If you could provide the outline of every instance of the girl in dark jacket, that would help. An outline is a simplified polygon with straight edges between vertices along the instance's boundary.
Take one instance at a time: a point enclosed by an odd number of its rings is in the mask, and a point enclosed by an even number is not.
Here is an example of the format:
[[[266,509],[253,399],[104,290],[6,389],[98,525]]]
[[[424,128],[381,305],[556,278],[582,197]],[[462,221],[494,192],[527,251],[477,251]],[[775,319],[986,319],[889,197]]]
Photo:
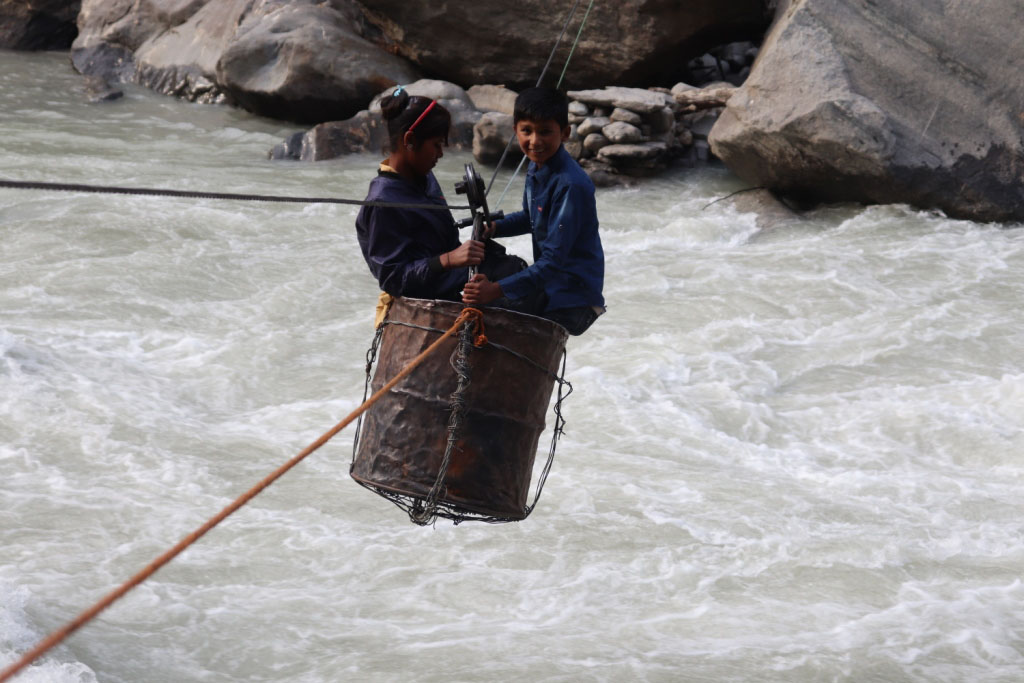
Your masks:
[[[460,300],[460,291],[468,276],[467,267],[482,263],[485,250],[484,243],[470,239],[462,242],[450,211],[431,208],[393,208],[363,206],[356,220],[358,240],[367,264],[384,292],[393,296]],[[382,114],[388,126],[391,154],[380,166],[377,176],[370,184],[367,200],[412,204],[445,206],[445,199],[431,170],[443,155],[451,120],[449,112],[434,100],[410,95],[400,87],[393,94],[383,98],[381,104]]]

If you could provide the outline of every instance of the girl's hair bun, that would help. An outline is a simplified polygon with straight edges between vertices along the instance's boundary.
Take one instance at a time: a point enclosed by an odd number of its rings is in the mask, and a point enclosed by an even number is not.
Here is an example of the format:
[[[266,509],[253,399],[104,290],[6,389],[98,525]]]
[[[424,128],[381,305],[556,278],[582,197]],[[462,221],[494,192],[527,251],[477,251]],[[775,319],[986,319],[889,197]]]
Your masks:
[[[380,102],[381,112],[384,119],[389,121],[398,117],[408,106],[410,99],[408,92],[400,85],[392,94],[382,98]]]

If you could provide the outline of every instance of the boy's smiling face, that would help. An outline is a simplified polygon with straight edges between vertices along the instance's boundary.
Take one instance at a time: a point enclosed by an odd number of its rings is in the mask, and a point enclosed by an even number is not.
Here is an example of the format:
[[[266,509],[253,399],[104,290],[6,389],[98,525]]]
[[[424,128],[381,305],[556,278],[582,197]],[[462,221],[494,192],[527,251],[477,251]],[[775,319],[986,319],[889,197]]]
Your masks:
[[[567,126],[563,128],[553,119],[534,120],[530,119],[520,119],[515,126],[515,130],[518,142],[525,155],[538,166],[543,166],[558,150],[563,142],[569,139],[571,129]]]

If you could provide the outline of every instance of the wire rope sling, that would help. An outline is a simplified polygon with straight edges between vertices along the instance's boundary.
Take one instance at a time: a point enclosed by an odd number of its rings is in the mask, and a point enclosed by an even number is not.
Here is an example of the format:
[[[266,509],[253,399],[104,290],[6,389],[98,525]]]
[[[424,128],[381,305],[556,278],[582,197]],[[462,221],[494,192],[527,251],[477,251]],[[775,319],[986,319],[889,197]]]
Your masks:
[[[566,329],[546,319],[491,307],[465,322],[457,335],[369,409],[357,424],[350,474],[355,481],[400,506],[417,525],[433,524],[439,516],[457,523],[468,520],[498,523],[524,520],[532,511],[544,486],[564,424],[560,405],[572,388],[564,378]],[[364,394],[379,390],[409,362],[447,330],[466,307],[451,301],[396,298],[378,329],[367,355]],[[474,239],[481,239],[484,225],[502,214],[488,212],[482,178],[466,163],[464,180],[456,185],[457,192],[468,196],[472,218],[458,222],[462,228],[472,223]],[[548,456],[539,476],[533,501],[528,500],[536,453],[554,386],[559,386],[554,407],[555,420]]]

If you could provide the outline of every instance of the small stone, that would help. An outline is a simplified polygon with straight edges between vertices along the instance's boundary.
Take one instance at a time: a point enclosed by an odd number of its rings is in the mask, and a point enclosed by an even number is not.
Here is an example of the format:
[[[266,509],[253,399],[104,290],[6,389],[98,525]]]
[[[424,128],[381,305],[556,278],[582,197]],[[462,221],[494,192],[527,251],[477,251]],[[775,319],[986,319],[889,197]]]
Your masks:
[[[271,160],[299,160],[301,152],[303,140],[305,133],[303,130],[295,133],[273,147],[268,155]]]
[[[574,115],[584,117],[588,116],[590,113],[589,107],[584,103],[577,101],[572,101],[569,105],[568,110],[570,115]]]
[[[654,135],[658,135],[673,132],[675,128],[675,114],[672,108],[665,107],[658,111],[651,113],[648,117],[649,124]]]
[[[581,136],[585,137],[593,133],[600,132],[603,128],[611,123],[610,119],[606,117],[601,117],[595,116],[587,119],[579,125],[578,131]]]
[[[653,112],[665,106],[672,106],[672,97],[666,94],[638,88],[614,86],[598,90],[571,91],[568,95],[573,99],[596,106],[605,107],[618,107],[644,113]]]
[[[690,129],[694,137],[700,139],[707,139],[714,125],[718,119],[718,114],[712,114],[704,113],[702,116],[691,124]]]
[[[596,155],[602,148],[611,144],[611,141],[601,133],[593,133],[587,135],[583,142],[584,149],[592,155]]]
[[[583,145],[581,141],[577,140],[571,140],[563,143],[566,150],[572,158],[578,160],[582,157],[583,151]]]
[[[649,142],[640,144],[613,144],[602,148],[598,154],[598,159],[614,163],[618,163],[656,158],[666,153],[668,149],[667,145],[661,142]]]
[[[603,134],[614,144],[626,144],[641,141],[644,137],[641,130],[637,127],[631,124],[623,122],[612,122],[601,129]]]
[[[693,147],[695,151],[697,160],[702,162],[706,162],[711,158],[710,145],[706,140],[695,140]]]
[[[619,121],[631,124],[635,126],[640,126],[642,122],[642,117],[638,114],[627,109],[616,107],[612,112],[609,118],[613,121]]]
[[[98,102],[115,100],[123,96],[123,91],[117,89],[112,86],[103,78],[96,76],[87,76],[85,79],[85,91],[91,102]]]
[[[700,89],[696,86],[691,85],[681,82],[673,86],[670,92],[674,96],[679,93],[695,90],[699,90]]]

